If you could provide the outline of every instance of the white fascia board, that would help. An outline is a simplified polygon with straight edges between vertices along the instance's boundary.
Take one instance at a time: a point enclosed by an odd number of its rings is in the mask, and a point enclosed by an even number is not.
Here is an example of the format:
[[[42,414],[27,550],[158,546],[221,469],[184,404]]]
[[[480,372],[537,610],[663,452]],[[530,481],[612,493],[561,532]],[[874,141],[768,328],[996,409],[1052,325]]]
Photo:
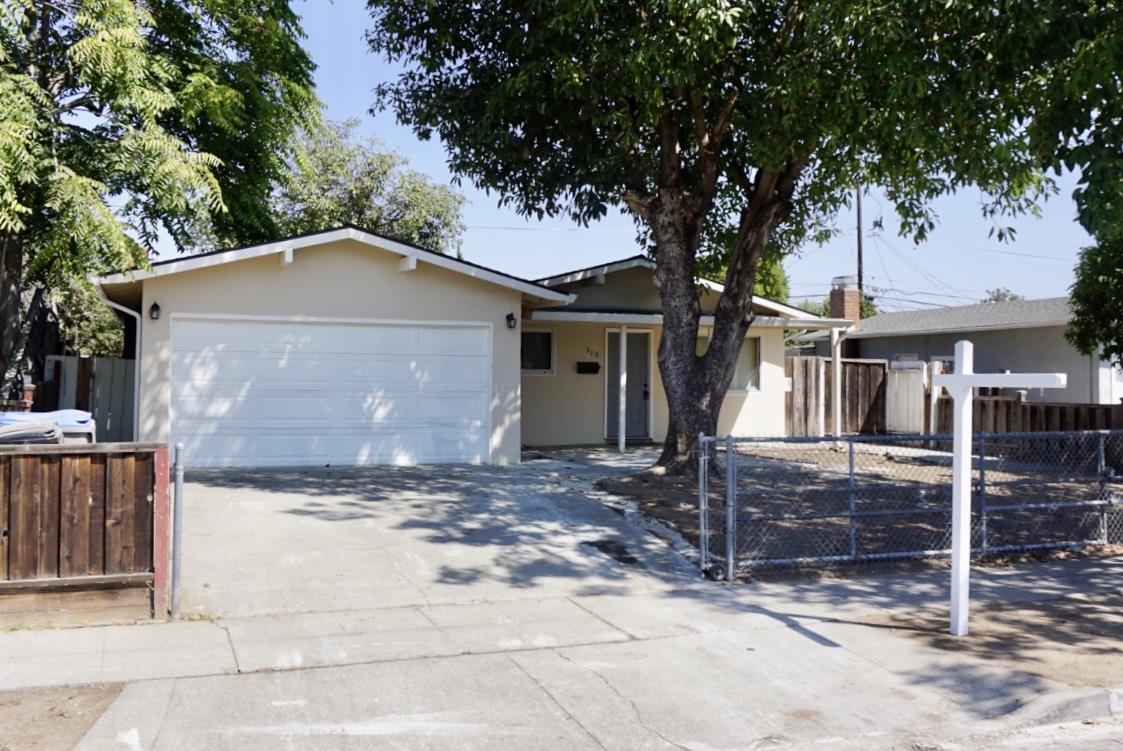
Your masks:
[[[806,330],[823,330],[838,329],[846,331],[852,328],[853,324],[850,320],[837,318],[803,317],[796,318],[784,317],[777,317],[769,319],[777,321],[776,325],[780,325],[787,329]],[[763,316],[758,316],[753,320],[762,320]]]
[[[568,284],[583,281],[587,279],[601,277],[606,274],[638,267],[655,268],[649,260],[641,258],[630,258],[573,272],[569,272],[539,279],[538,283],[548,286],[554,286]]]
[[[607,313],[599,312],[537,310],[531,312],[530,317],[533,321],[569,322],[580,323],[608,323],[620,325],[662,325],[662,315],[658,314],[632,313]]]
[[[589,279],[602,279],[606,274],[638,267],[642,267],[654,270],[655,266],[650,260],[643,258],[632,258],[574,272],[543,278],[538,282],[547,286],[555,286],[583,281]],[[755,295],[752,299],[752,304],[771,311],[781,316],[807,318],[812,315],[803,310]],[[724,291],[724,284],[705,278],[698,278],[699,285],[711,291],[719,294]]]
[[[328,244],[344,240],[354,240],[369,246],[394,253],[404,258],[416,256],[419,261],[514,290],[538,299],[567,303],[571,302],[571,295],[546,289],[532,283],[512,278],[435,253],[419,251],[415,248],[353,228],[343,228],[313,235],[181,260],[144,269],[114,274],[92,280],[98,285],[142,280],[193,270],[304,248]]]
[[[865,338],[906,337],[993,331],[1040,328],[1050,328],[1068,325],[1068,319],[1060,321],[1041,321],[1022,323],[1012,323],[989,325],[969,326],[935,329],[895,331],[879,331],[863,332],[859,329],[848,338]]]
[[[662,314],[640,313],[609,313],[593,311],[572,311],[540,310],[531,312],[530,317],[533,321],[571,322],[578,323],[602,323],[632,325],[660,325],[664,322]],[[812,328],[849,330],[852,325],[850,321],[843,319],[824,319],[814,318],[796,319],[774,316],[754,316],[751,320],[750,328],[769,328],[802,329]],[[700,317],[700,326],[710,326],[714,325],[714,316],[704,315]]]

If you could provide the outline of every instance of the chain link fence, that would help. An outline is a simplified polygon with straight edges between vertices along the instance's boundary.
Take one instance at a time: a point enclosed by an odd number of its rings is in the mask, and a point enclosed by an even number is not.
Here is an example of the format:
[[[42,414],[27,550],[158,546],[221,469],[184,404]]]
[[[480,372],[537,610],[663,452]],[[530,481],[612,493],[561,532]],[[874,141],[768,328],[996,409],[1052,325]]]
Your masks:
[[[950,555],[951,534],[952,435],[913,435],[768,439],[701,437],[699,453],[699,550],[702,569],[732,578],[737,571],[780,566],[828,565]],[[972,452],[972,542],[974,554],[984,556],[1045,549],[1078,548],[1095,544],[1123,544],[1123,431],[1099,431],[974,434]]]

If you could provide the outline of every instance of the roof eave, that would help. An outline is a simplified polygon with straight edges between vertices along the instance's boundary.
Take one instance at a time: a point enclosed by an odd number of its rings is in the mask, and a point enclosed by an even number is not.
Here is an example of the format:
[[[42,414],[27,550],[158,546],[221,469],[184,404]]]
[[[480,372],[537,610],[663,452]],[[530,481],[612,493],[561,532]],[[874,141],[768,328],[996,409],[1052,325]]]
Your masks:
[[[352,240],[427,264],[452,270],[467,276],[514,290],[530,297],[550,302],[570,303],[572,296],[530,281],[516,278],[437,253],[414,247],[355,228],[346,227],[289,239],[222,252],[185,258],[145,269],[118,273],[92,279],[99,286],[144,280],[244,260],[347,240]]]
[[[947,327],[935,329],[875,331],[864,331],[860,329],[848,338],[872,338],[906,336],[922,336],[977,332],[1040,328],[1049,328],[1069,325],[1068,319],[1060,320],[1037,321],[1020,323],[1011,323],[973,326]]]

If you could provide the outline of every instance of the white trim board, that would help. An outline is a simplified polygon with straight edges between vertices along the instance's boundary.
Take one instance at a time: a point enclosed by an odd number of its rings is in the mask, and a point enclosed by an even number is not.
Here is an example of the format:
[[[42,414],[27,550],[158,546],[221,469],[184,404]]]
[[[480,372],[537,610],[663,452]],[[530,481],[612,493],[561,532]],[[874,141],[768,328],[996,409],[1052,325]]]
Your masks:
[[[591,311],[567,310],[535,310],[530,312],[530,320],[536,322],[604,323],[614,325],[663,325],[663,314],[647,313],[607,313]],[[754,316],[749,328],[778,328],[795,329],[820,328],[824,329],[835,328],[846,330],[852,326],[851,322],[845,319],[794,319],[772,316]],[[714,315],[702,315],[699,320],[700,327],[712,327],[714,323]]]
[[[528,296],[547,301],[568,303],[575,299],[572,295],[546,289],[532,282],[511,277],[439,254],[422,250],[367,232],[352,228],[342,228],[301,237],[216,253],[191,257],[142,269],[108,275],[91,280],[98,285],[127,283],[276,254],[282,254],[282,258],[290,257],[293,250],[317,247],[345,240],[351,240],[398,255],[403,259],[412,259],[523,293]]]

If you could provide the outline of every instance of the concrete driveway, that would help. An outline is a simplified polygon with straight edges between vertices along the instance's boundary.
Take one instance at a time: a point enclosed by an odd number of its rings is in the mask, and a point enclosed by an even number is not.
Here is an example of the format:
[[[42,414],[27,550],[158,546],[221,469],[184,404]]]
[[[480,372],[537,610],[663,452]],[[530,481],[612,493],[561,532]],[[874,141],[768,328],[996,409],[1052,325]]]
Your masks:
[[[1123,713],[1122,676],[1111,673],[1095,685],[1058,682],[1025,660],[1005,661],[903,637],[885,626],[885,614],[947,611],[945,572],[733,586],[700,581],[686,562],[627,515],[615,512],[591,487],[596,477],[645,465],[652,455],[575,452],[507,467],[192,473],[187,491],[185,605],[197,620],[170,624],[0,634],[0,688],[120,681],[125,687],[80,743],[80,749],[253,748],[644,749],[1005,747],[1038,744],[1115,743]],[[981,572],[973,584],[978,608],[1075,594],[1094,600],[1118,589],[1123,559],[1102,559]]]
[[[581,461],[541,460],[515,467],[385,467],[296,470],[191,472],[185,495],[184,613],[208,618],[320,612],[528,599],[643,589],[674,576],[693,576],[693,570],[662,544],[587,495],[593,479],[615,471],[632,471],[651,462],[647,452],[621,457],[607,452],[571,453]],[[635,561],[623,566],[618,559]]]

